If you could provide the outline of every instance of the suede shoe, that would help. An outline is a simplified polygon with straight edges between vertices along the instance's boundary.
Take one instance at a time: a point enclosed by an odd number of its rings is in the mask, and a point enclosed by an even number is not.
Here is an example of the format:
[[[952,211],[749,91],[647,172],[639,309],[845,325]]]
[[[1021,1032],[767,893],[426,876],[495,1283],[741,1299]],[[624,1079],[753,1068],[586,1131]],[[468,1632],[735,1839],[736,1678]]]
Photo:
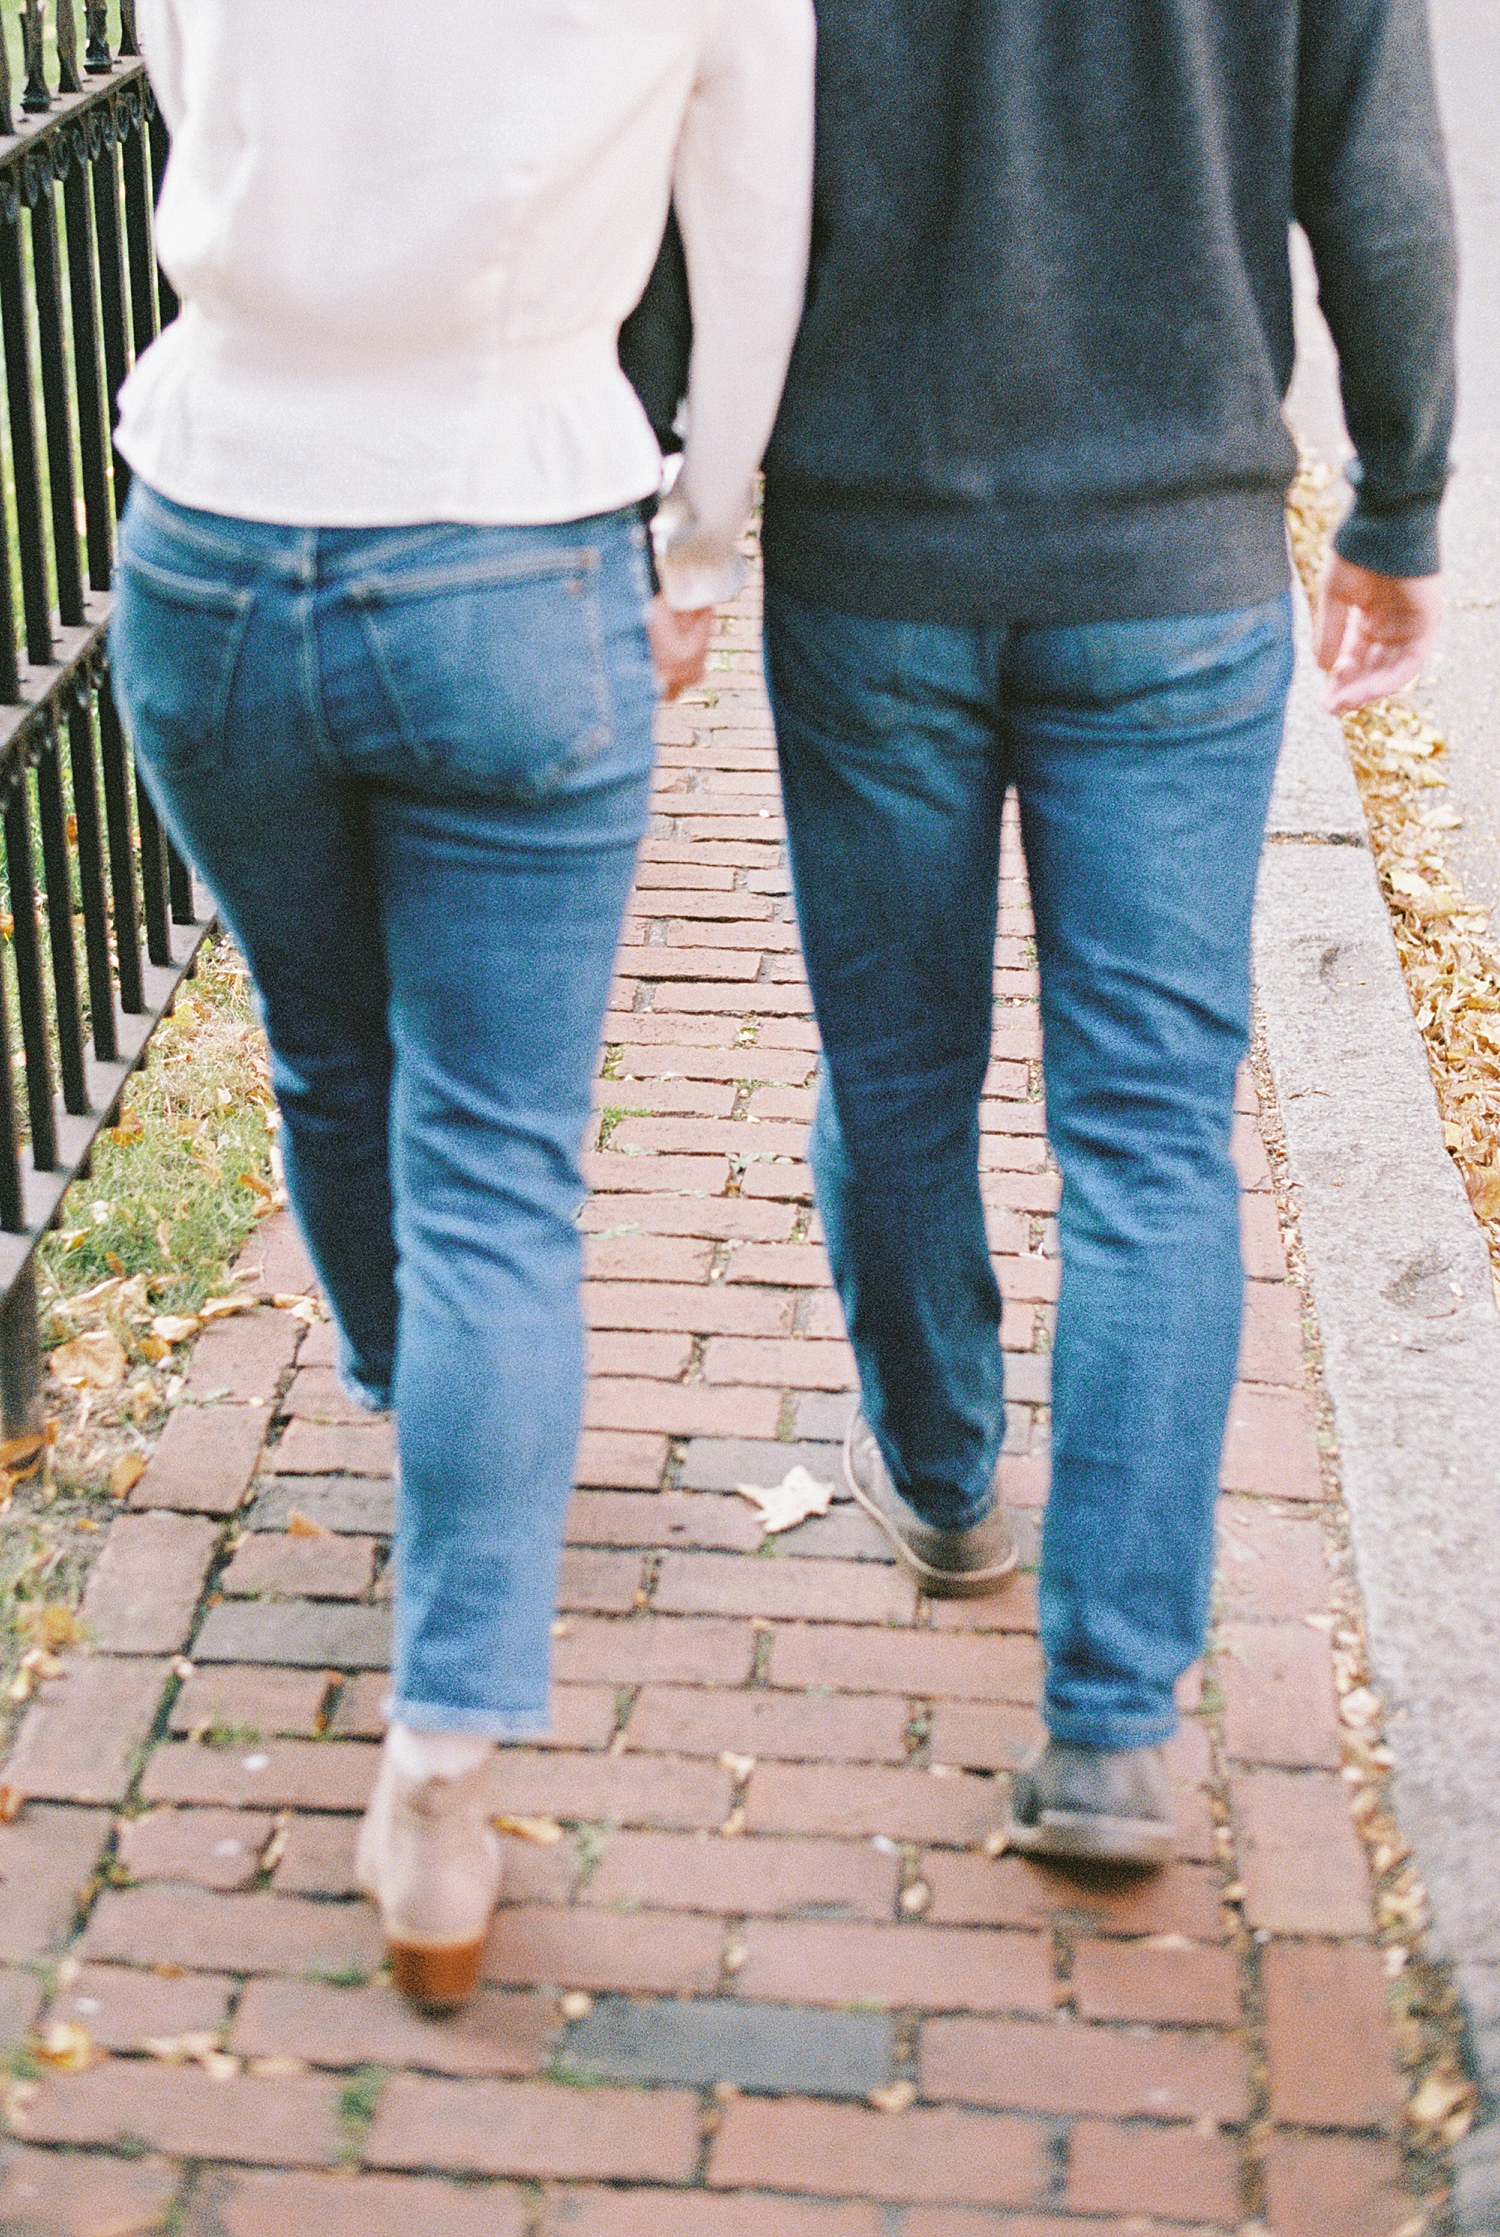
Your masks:
[[[476,1985],[483,1945],[501,1889],[502,1845],[490,1821],[494,1767],[491,1759],[457,1778],[411,1778],[397,1768],[388,1740],[358,1840],[356,1866],[358,1884],[377,1906],[385,1931],[395,1985],[413,2003],[426,2012],[451,2011],[468,1999]]]
[[[1151,1868],[1167,1863],[1173,1854],[1176,1833],[1171,1780],[1159,1746],[1109,1752],[1048,1739],[1036,1747],[1012,1779],[1006,1846],[1012,1851],[1080,1862]]]
[[[1005,1507],[1000,1498],[984,1520],[964,1530],[944,1531],[927,1524],[897,1490],[873,1432],[862,1412],[857,1412],[847,1432],[844,1449],[845,1476],[853,1497],[888,1536],[901,1562],[917,1580],[923,1592],[932,1597],[981,1597],[999,1590],[1017,1567],[1017,1552],[1010,1535]]]

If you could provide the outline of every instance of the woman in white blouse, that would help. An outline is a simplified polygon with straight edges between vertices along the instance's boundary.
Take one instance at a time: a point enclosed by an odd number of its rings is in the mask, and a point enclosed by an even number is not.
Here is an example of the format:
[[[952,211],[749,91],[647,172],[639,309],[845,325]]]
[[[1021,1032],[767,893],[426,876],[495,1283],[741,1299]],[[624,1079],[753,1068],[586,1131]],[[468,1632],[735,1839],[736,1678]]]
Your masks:
[[[178,843],[196,862],[254,970],[272,1048],[290,1194],[337,1322],[345,1387],[368,1407],[395,1410],[401,1463],[392,1720],[360,1846],[360,1879],[381,1909],[399,1983],[424,2004],[451,2004],[471,1989],[502,1869],[489,1814],[505,1805],[493,1744],[546,1733],[555,1575],[581,1404],[578,1159],[615,944],[646,810],[654,697],[701,675],[713,604],[738,586],[737,546],[801,309],[811,185],[812,0],[451,0],[427,33],[400,0],[142,0],[143,44],[173,138],[157,239],[184,309],[126,384],[118,442],[135,475],[125,521],[111,660],[141,769]],[[696,325],[682,475],[654,521],[660,593],[652,602],[641,507],[659,487],[658,448],[617,360],[618,327],[641,293],[674,201],[686,247]]]

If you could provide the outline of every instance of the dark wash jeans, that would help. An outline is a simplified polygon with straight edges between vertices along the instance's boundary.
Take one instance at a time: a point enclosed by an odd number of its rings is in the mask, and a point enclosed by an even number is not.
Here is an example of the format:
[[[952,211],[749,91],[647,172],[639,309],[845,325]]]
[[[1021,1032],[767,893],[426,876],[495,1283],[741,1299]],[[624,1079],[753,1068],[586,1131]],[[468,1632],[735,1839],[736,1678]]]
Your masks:
[[[197,863],[254,973],[273,1056],[289,1191],[339,1328],[345,1382],[369,1406],[395,1408],[401,1461],[394,1713],[416,1726],[513,1738],[546,1732],[557,1562],[581,1411],[579,1163],[602,1017],[647,800],[656,691],[643,623],[648,594],[643,533],[634,512],[548,527],[313,530],[220,518],[170,505],[135,482],[127,509],[110,657],[145,780],[179,846]]]
[[[999,833],[1007,787],[1016,786],[1037,931],[1049,1134],[1061,1172],[1062,1283],[1053,1362],[1052,1470],[1040,1588],[1048,1728],[1058,1739],[1111,1749],[1156,1744],[1175,1731],[1174,1682],[1201,1651],[1208,1610],[1218,1469],[1243,1309],[1237,1183],[1230,1151],[1234,1083],[1250,1026],[1249,935],[1256,874],[1291,670],[1290,601],[1202,617],[1082,626],[964,628],[853,618],[772,587],[767,592],[767,656],[801,929],[825,1054],[811,1149],[818,1199],[870,1419],[899,1488],[932,1524],[960,1528],[985,1512],[1005,1424],[998,1299],[978,1178],[978,1103],[990,1053]]]

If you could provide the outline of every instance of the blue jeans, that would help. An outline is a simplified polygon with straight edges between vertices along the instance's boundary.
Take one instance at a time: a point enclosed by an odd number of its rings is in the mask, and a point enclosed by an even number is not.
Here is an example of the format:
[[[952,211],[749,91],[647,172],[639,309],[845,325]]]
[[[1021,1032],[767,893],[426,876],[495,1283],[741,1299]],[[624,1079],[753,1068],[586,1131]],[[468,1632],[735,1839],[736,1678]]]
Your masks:
[[[579,1160],[603,1010],[647,801],[655,688],[643,623],[648,591],[643,532],[632,512],[549,527],[311,530],[220,518],[172,505],[135,483],[125,518],[110,658],[143,775],[178,845],[199,867],[255,976],[272,1051],[289,1191],[340,1332],[345,1383],[371,1407],[395,1409],[401,1462],[394,1714],[419,1727],[516,1738],[546,1731],[556,1572],[581,1410]]]
[[[817,1194],[869,1416],[899,1489],[934,1526],[962,1528],[986,1513],[1005,1420],[999,1306],[978,1181],[978,1105],[990,1051],[999,825],[1008,786],[1019,794],[1041,979],[1048,1131],[1062,1175],[1060,1297],[1053,1365],[1052,1472],[1040,1588],[1048,1729],[1061,1740],[1110,1749],[1158,1743],[1175,1731],[1174,1682],[1202,1650],[1211,1579],[1217,1470],[1237,1355],[1242,1299],[1236,1173],[1229,1154],[1234,1085],[1250,1026],[1249,934],[1256,873],[1292,663],[1289,601],[1218,615],[1127,624],[976,629],[853,618],[777,592],[767,595],[767,651],[801,931],[826,1055],[811,1146]]]

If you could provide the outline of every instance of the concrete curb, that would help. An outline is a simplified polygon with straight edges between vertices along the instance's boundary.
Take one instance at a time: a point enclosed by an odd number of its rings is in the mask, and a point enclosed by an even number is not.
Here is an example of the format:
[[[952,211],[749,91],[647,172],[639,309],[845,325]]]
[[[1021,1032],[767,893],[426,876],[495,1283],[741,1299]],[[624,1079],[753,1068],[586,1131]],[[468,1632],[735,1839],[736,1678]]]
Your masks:
[[[1387,1704],[1396,1812],[1429,1892],[1434,1953],[1452,1965],[1466,2004],[1488,2112],[1460,2150],[1454,2226],[1467,2233],[1500,2231],[1500,1359],[1500,1324],[1485,1245],[1443,1141],[1436,1098],[1402,975],[1341,733],[1319,708],[1303,613],[1298,670],[1258,895],[1254,948],[1257,989],[1318,1320],[1375,1683]]]

